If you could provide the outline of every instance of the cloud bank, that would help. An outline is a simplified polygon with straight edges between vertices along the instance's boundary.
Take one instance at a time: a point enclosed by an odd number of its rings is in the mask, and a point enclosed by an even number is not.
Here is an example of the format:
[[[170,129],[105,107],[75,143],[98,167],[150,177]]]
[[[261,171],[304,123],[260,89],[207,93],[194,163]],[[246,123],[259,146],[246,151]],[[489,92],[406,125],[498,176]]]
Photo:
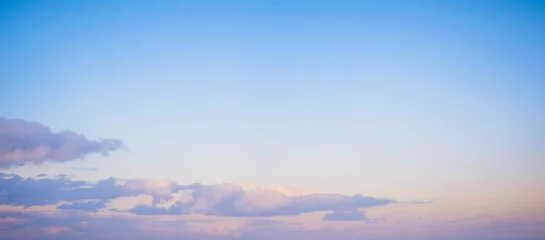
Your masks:
[[[312,194],[300,196],[288,196],[283,193],[271,190],[259,190],[245,189],[241,186],[230,184],[223,184],[219,185],[194,185],[191,187],[181,187],[181,191],[167,203],[168,207],[158,204],[151,206],[140,205],[129,210],[136,214],[155,215],[178,214],[200,214],[239,217],[260,217],[283,216],[293,216],[305,213],[320,211],[347,211],[362,208],[382,205],[397,202],[391,199],[381,199],[364,196],[360,194],[349,196],[337,194]]]
[[[64,131],[57,133],[53,133],[48,127],[36,122],[28,122],[24,120],[0,118],[0,168],[6,168],[14,166],[19,166],[27,164],[39,164],[47,161],[58,162],[65,162],[85,158],[88,154],[98,153],[107,156],[109,152],[117,150],[121,148],[122,144],[121,140],[112,139],[89,140],[82,135],[76,133],[71,131]]]
[[[352,240],[370,239],[393,240],[403,239],[408,240],[433,239],[442,240],[504,240],[508,239],[527,240],[541,240],[545,234],[545,222],[541,220],[535,221],[485,217],[482,224],[457,222],[458,223],[436,221],[380,222],[373,224],[362,222],[347,224],[339,222],[328,222],[322,227],[317,227],[311,222],[293,222],[261,219],[222,218],[204,216],[203,218],[190,218],[186,216],[170,216],[166,218],[151,216],[129,216],[98,214],[93,214],[86,212],[70,211],[54,214],[49,212],[31,211],[22,212],[4,211],[0,210],[0,238],[8,240],[29,239],[29,240],[78,239],[86,240],[103,239],[152,239],[173,240],[177,239],[192,240],[269,240],[282,239],[291,240],[302,239],[331,240],[335,239]]]
[[[310,194],[289,196],[282,192],[273,190],[254,188],[249,189],[235,184],[204,185],[198,184],[182,185],[169,181],[157,181],[142,179],[125,179],[109,178],[96,182],[74,181],[67,177],[45,178],[25,178],[12,174],[0,174],[0,205],[22,206],[26,207],[35,206],[56,205],[62,203],[57,209],[76,210],[96,212],[107,207],[107,203],[115,199],[143,195],[152,196],[151,204],[138,204],[126,210],[119,210],[133,213],[137,215],[170,215],[197,214],[221,216],[242,217],[294,216],[306,213],[321,211],[332,211],[336,212],[355,211],[362,208],[384,205],[397,202],[395,200],[370,197],[359,194],[351,196],[336,194]],[[338,220],[337,214],[325,220]]]

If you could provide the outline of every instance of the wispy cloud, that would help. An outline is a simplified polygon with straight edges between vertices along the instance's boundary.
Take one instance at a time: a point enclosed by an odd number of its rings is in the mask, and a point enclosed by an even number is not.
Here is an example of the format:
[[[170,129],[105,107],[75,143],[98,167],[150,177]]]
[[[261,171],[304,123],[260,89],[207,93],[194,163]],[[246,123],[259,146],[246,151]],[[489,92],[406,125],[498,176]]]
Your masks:
[[[27,164],[39,164],[47,161],[58,162],[65,162],[77,159],[82,159],[88,155],[94,153],[99,153],[107,156],[109,152],[117,150],[122,147],[122,142],[117,139],[111,139],[89,140],[82,135],[76,133],[68,130],[57,133],[53,133],[48,127],[36,122],[29,122],[24,120],[0,118],[0,168],[19,166]]]

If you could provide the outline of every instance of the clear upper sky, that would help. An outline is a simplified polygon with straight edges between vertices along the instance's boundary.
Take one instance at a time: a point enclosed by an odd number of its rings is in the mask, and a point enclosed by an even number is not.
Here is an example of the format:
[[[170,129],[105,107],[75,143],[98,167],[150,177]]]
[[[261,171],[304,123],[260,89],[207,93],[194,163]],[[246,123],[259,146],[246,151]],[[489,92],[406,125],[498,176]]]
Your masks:
[[[210,183],[228,182],[294,186],[323,192],[364,193],[401,199],[429,199],[479,196],[484,193],[499,196],[535,192],[544,187],[545,129],[545,1],[158,1],[3,1],[0,6],[0,116],[41,122],[57,132],[68,129],[83,133],[89,138],[114,137],[124,141],[128,149],[105,158],[99,156],[66,164],[49,164],[14,169],[18,174],[65,173],[68,166],[93,167],[100,171],[73,172],[84,178],[125,177],[166,178],[185,183],[197,182]]]

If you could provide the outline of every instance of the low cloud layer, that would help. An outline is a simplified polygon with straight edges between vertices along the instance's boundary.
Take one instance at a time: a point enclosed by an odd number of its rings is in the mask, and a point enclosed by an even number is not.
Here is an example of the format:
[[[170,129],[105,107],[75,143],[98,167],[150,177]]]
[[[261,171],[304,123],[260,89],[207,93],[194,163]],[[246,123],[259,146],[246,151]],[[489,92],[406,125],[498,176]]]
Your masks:
[[[17,175],[0,174],[0,205],[24,206],[25,207],[63,204],[57,208],[62,209],[95,212],[106,208],[108,202],[118,198],[145,195],[151,196],[153,200],[147,205],[136,205],[126,211],[139,215],[168,215],[197,214],[238,217],[255,217],[290,216],[319,211],[332,211],[336,212],[353,211],[362,208],[377,206],[397,202],[390,199],[382,199],[360,195],[347,196],[338,194],[310,194],[289,196],[282,192],[273,190],[253,188],[249,189],[234,184],[204,185],[198,184],[182,185],[169,181],[156,181],[141,179],[124,179],[110,178],[96,182],[74,181],[66,177],[46,178],[24,178]],[[325,220],[336,220],[336,214],[333,218]]]
[[[171,216],[167,218],[148,216],[135,216],[99,214],[91,214],[87,212],[70,211],[54,214],[49,212],[29,211],[4,211],[0,210],[0,239],[59,240],[79,239],[83,240],[106,239],[152,239],[173,240],[177,239],[192,240],[267,240],[282,239],[291,240],[302,239],[331,240],[335,239],[352,240],[371,239],[394,240],[400,239],[409,240],[431,239],[444,240],[503,240],[507,239],[528,240],[541,240],[545,234],[545,222],[541,220],[514,220],[507,217],[500,218],[484,217],[482,224],[459,222],[448,222],[415,220],[407,222],[391,221],[386,221],[370,224],[363,222],[351,224],[342,224],[338,222],[328,222],[322,227],[317,226],[311,221],[304,221],[296,222],[264,219],[218,218],[205,216],[200,218],[189,218],[185,216]]]
[[[83,158],[90,154],[97,153],[107,156],[109,152],[117,150],[121,148],[122,142],[116,139],[111,139],[89,140],[82,135],[76,133],[71,131],[64,131],[57,133],[53,133],[48,127],[36,122],[29,122],[18,119],[12,119],[0,118],[0,168],[4,168],[29,164],[39,164],[47,161],[56,162],[64,162]]]

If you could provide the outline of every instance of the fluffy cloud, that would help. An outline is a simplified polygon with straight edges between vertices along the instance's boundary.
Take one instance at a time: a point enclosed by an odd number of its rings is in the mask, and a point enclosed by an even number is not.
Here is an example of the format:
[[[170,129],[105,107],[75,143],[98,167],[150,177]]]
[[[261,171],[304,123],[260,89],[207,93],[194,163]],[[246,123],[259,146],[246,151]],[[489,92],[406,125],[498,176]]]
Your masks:
[[[167,207],[154,204],[152,205],[139,205],[129,210],[130,212],[141,215],[192,214],[199,214],[238,217],[260,217],[283,216],[293,216],[305,213],[321,211],[353,211],[360,208],[378,206],[396,202],[395,200],[387,199],[380,199],[372,197],[363,196],[359,194],[351,196],[347,196],[338,194],[319,194],[315,193],[301,196],[288,196],[281,192],[269,190],[249,190],[237,185],[231,184],[222,184],[220,185],[195,185],[182,187],[184,199],[173,199],[174,203]],[[326,220],[336,220],[332,218]]]
[[[18,119],[10,119],[0,118],[0,168],[5,168],[13,166],[18,166],[26,164],[38,164],[47,161],[64,162],[83,158],[89,154],[98,153],[105,155],[112,151],[118,150],[122,145],[122,141],[115,139],[104,139],[91,141],[83,136],[71,131],[64,131],[57,133],[53,133],[48,127],[36,122],[29,122]]]
[[[223,184],[221,185],[215,185],[203,186],[194,189],[190,192],[191,200],[186,202],[178,201],[165,212],[171,213],[176,212],[226,216],[249,217],[292,216],[310,212],[323,211],[343,211],[382,205],[395,202],[394,200],[388,199],[380,199],[372,197],[368,197],[360,195],[347,196],[338,194],[319,194],[315,193],[306,195],[296,196],[288,196],[281,192],[270,190],[246,190],[241,186],[230,184]]]

